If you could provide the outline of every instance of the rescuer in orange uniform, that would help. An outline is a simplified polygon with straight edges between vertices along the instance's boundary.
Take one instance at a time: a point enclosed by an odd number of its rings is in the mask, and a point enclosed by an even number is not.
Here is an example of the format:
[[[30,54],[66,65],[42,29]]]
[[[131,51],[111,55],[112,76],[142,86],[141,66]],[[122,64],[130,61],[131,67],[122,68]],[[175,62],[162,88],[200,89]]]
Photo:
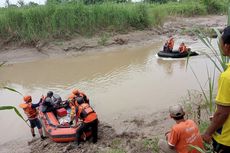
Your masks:
[[[30,123],[31,131],[32,136],[35,137],[35,133],[34,128],[37,127],[41,138],[42,139],[46,138],[44,136],[43,137],[42,126],[38,118],[38,112],[36,108],[39,106],[42,101],[42,97],[40,100],[37,104],[32,104],[32,97],[29,95],[23,97],[24,102],[19,105],[24,111],[24,112],[27,116]]]
[[[84,102],[84,98],[82,97],[77,97],[76,100],[78,104],[78,106],[76,108],[76,115],[80,120],[81,118],[82,122],[76,132],[77,142],[78,146],[79,145],[81,140],[81,136],[85,130],[91,128],[92,130],[92,137],[93,143],[96,143],[98,138],[98,120],[96,112],[93,109],[88,103]]]
[[[179,49],[178,49],[180,53],[183,53],[188,51],[188,50],[184,43],[182,42],[179,47]]]
[[[171,52],[173,51],[174,43],[174,39],[171,35],[168,41],[168,51]]]

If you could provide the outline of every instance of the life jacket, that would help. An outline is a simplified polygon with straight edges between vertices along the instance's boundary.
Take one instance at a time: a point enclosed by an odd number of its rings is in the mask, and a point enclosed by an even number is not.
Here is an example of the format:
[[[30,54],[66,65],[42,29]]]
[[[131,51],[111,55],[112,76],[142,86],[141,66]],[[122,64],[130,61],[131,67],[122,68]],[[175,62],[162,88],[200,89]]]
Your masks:
[[[32,103],[28,103],[30,104],[26,104],[28,105],[24,108],[23,109],[25,114],[27,115],[28,119],[32,119],[36,118],[38,114],[37,109],[33,108],[32,107]]]
[[[79,117],[82,118],[85,123],[87,123],[95,120],[96,118],[97,120],[97,116],[96,113],[90,105],[86,103],[84,103],[80,105],[79,108],[80,113],[79,111]]]
[[[179,49],[180,53],[186,52],[187,50],[187,49],[185,45],[180,45]]]

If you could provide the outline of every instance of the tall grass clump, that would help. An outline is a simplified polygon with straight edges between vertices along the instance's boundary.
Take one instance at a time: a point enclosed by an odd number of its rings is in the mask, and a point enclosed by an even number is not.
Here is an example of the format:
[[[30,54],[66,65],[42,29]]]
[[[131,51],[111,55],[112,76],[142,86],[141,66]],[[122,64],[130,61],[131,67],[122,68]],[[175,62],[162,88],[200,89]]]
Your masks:
[[[162,26],[166,19],[167,15],[167,11],[164,9],[160,8],[156,5],[157,6],[153,6],[149,7],[152,9],[149,9],[150,18],[152,18],[152,20],[149,20],[152,22],[151,25],[156,26]]]
[[[206,7],[208,13],[210,14],[225,13],[226,13],[228,8],[228,4],[229,2],[222,0],[202,0],[202,2]]]
[[[227,68],[227,63],[229,63],[229,57],[227,56],[223,56],[222,52],[223,52],[222,48],[220,46],[221,36],[221,35],[218,29],[214,28],[214,30],[216,33],[218,37],[217,38],[218,48],[215,48],[212,43],[212,39],[206,36],[202,31],[198,29],[194,30],[195,35],[199,38],[202,42],[210,51],[210,53],[205,52],[201,52],[214,64],[214,70],[212,74],[210,73],[208,68],[206,68],[208,76],[208,81],[207,79],[208,85],[208,93],[204,91],[206,90],[202,87],[200,81],[199,83],[199,79],[191,67],[193,73],[196,78],[197,82],[198,82],[201,89],[204,97],[205,97],[205,103],[207,104],[207,108],[209,108],[209,113],[212,114],[214,110],[214,91],[215,75],[215,71],[218,70],[219,72],[220,73],[226,70]],[[230,16],[230,10],[228,13],[228,19]],[[229,24],[229,21],[228,22]]]
[[[207,80],[208,90],[205,90],[205,89],[201,84],[198,77],[192,67],[190,67],[201,89],[203,96],[205,100],[205,104],[209,115],[212,115],[215,109],[214,105],[215,103],[214,96],[215,98],[214,90],[216,74],[216,70],[220,71],[218,72],[220,73],[226,70],[227,66],[226,63],[230,62],[229,61],[229,57],[225,56],[222,55],[222,50],[220,46],[220,42],[218,40],[218,49],[214,47],[212,43],[212,39],[207,37],[202,31],[198,29],[197,31],[197,28],[194,32],[202,42],[210,51],[210,53],[205,52],[201,52],[213,63],[214,66],[212,74],[207,66],[207,69],[206,67],[207,75]],[[221,35],[219,31],[215,28],[214,29],[214,30],[218,36],[218,38],[216,39],[220,40]]]
[[[75,34],[85,35],[92,34],[92,35],[105,30],[109,29],[115,31],[125,31],[131,29],[143,29],[151,26],[152,20],[149,16],[148,9],[147,5],[139,4],[125,4],[107,3],[91,5],[85,5],[81,3],[76,3],[70,4],[66,4],[56,5],[49,5],[33,7],[9,8],[0,11],[2,12],[0,16],[0,37],[5,40],[9,39],[17,41],[31,42],[35,42],[42,39],[49,39],[62,38],[69,37]]]
[[[168,15],[183,16],[187,17],[192,16],[199,15],[203,15],[207,14],[207,13],[205,5],[202,4],[197,2],[192,2],[193,1],[189,2],[183,2],[179,3],[175,2],[171,2],[159,5],[158,3],[157,7],[160,9],[167,12]]]

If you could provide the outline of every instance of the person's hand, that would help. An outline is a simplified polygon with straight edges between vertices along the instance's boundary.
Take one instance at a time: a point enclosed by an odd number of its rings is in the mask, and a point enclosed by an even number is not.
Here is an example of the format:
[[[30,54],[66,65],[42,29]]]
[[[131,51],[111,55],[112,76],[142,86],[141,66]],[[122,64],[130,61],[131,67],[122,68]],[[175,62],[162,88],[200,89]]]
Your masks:
[[[201,135],[202,139],[207,143],[211,143],[212,138],[213,137],[205,133]]]

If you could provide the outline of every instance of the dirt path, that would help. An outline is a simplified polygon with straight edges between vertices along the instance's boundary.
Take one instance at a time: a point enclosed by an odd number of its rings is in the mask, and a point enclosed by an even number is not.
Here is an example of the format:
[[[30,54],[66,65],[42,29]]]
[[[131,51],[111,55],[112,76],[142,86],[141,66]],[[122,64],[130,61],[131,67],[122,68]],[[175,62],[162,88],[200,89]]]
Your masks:
[[[204,16],[206,17],[182,18],[172,18],[162,27],[141,31],[134,31],[126,34],[112,35],[106,37],[106,41],[103,42],[102,36],[98,36],[93,38],[78,38],[68,41],[56,41],[48,43],[41,42],[34,48],[20,48],[16,46],[2,46],[0,50],[0,61],[8,61],[9,63],[22,62],[37,60],[44,58],[53,58],[63,56],[70,56],[78,54],[82,54],[82,52],[99,51],[108,51],[116,48],[118,49],[124,47],[144,45],[152,43],[156,39],[160,37],[166,37],[172,34],[177,38],[183,39],[187,39],[193,42],[197,42],[197,38],[187,31],[194,27],[208,28],[215,27],[222,29],[226,26],[227,20],[227,16]],[[39,139],[29,142],[29,147],[31,148],[31,152],[35,153],[44,152],[50,153],[69,152],[82,152],[86,153],[99,152],[124,152],[135,153],[140,152],[144,153],[157,152],[156,142],[159,137],[163,137],[164,132],[167,131],[174,122],[168,118],[168,114],[166,110],[165,112],[160,112],[153,114],[142,114],[124,121],[120,121],[118,126],[122,126],[121,131],[115,131],[116,127],[112,127],[101,121],[99,128],[99,142],[95,145],[91,143],[87,142],[78,147],[73,143],[52,143],[49,139],[42,141]]]

